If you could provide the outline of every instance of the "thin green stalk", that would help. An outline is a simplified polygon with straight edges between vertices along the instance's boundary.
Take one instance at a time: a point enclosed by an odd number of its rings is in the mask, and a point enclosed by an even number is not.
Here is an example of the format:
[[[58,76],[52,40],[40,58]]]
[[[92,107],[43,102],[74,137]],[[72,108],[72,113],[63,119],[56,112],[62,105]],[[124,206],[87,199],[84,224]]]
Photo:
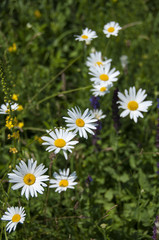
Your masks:
[[[141,191],[139,190],[140,191],[137,204],[137,208],[138,212],[137,213],[137,233],[138,235],[140,224],[140,209],[141,195]]]
[[[88,45],[84,44],[84,62],[86,62],[87,52],[87,46]]]
[[[69,64],[62,70],[54,77],[49,81],[41,88],[40,88],[39,92],[38,90],[37,92],[32,98],[29,102],[29,106],[35,98],[45,89],[46,89],[46,87],[52,83],[55,79],[63,73],[71,66],[82,56],[78,56],[77,58],[70,62],[72,63]]]
[[[0,190],[4,193],[2,194],[6,195],[6,193],[3,187],[2,181],[0,181]]]
[[[6,229],[4,227],[4,231],[5,239],[8,240],[8,238],[6,233]]]
[[[8,190],[7,191],[7,195],[5,199],[5,207],[6,205],[8,200],[11,187],[11,183],[9,182]],[[15,168],[16,160],[15,154],[13,154],[13,168]],[[15,145],[15,144],[14,143],[14,145]]]
[[[105,54],[107,57],[108,53],[108,48],[110,44],[110,39],[109,39],[106,46],[105,50]]]
[[[106,232],[104,228],[103,231],[104,240],[107,240]]]
[[[48,100],[61,94],[66,94],[78,91],[87,89],[92,87],[92,85],[88,85],[90,86],[82,87],[78,88],[69,90],[56,93],[41,100],[36,104],[38,105]]]
[[[30,212],[30,199],[28,199],[27,204],[27,214],[29,222],[30,224],[30,217],[31,219]]]
[[[2,240],[3,228],[3,223],[1,223],[1,229],[0,240]]]
[[[40,132],[38,131],[45,132],[47,131],[44,129],[32,127],[24,127],[23,130],[27,130],[36,131]]]
[[[127,28],[131,27],[142,24],[144,22],[140,21],[136,21],[138,22],[134,22],[124,25],[121,30],[123,30]]]
[[[48,201],[50,190],[49,185],[48,183],[47,189],[45,201],[45,203],[44,212],[43,210],[45,217],[46,215],[46,213]],[[54,161],[57,159],[57,155],[54,160],[52,159],[50,159],[49,170],[49,178],[51,178],[51,173],[53,162]]]

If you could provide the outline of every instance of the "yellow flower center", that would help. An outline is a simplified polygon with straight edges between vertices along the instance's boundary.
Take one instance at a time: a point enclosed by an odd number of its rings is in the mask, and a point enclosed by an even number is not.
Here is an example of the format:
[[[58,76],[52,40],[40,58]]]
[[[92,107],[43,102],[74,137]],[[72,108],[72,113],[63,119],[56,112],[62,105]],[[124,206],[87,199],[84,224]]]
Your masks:
[[[104,81],[108,81],[109,80],[109,76],[106,74],[101,74],[100,76],[100,80]]]
[[[18,214],[15,214],[12,218],[12,222],[19,222],[21,218],[22,217]]]
[[[85,124],[85,122],[81,119],[80,118],[76,120],[76,125],[79,127],[83,127]]]
[[[95,118],[99,120],[100,120],[100,116],[97,114],[95,114]]]
[[[65,146],[66,145],[66,141],[62,139],[57,139],[54,141],[54,145],[59,148],[61,148]]]
[[[114,27],[110,27],[106,30],[109,32],[114,32],[115,28]]]
[[[98,60],[95,64],[95,65],[99,65],[97,66],[103,65],[103,63],[99,61]]]
[[[36,179],[36,178],[33,174],[29,173],[25,175],[23,179],[24,183],[28,185],[33,185],[35,183]]]
[[[129,110],[134,111],[138,109],[138,103],[135,101],[130,101],[127,106]]]
[[[89,36],[85,35],[80,36],[84,39],[88,39],[88,37]]]
[[[102,92],[106,91],[106,87],[101,87],[100,90]]]
[[[64,179],[65,180],[61,180],[59,183],[59,186],[62,187],[67,187],[69,183],[68,184],[68,180]]]

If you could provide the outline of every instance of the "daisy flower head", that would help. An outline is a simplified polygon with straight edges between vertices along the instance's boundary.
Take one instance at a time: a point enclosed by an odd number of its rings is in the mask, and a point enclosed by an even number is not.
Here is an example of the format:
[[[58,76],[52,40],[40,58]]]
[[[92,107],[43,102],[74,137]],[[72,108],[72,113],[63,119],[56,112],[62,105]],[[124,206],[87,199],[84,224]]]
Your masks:
[[[28,166],[22,159],[21,161],[16,167],[17,170],[13,170],[13,173],[10,173],[8,174],[9,178],[9,182],[14,183],[16,184],[12,186],[13,191],[14,190],[18,190],[16,189],[22,188],[21,194],[22,196],[25,192],[25,196],[28,200],[29,199],[29,195],[37,197],[37,192],[41,194],[43,194],[44,188],[42,188],[48,186],[44,182],[49,180],[49,176],[47,175],[43,175],[48,169],[42,164],[41,163],[38,167],[37,165],[37,161],[33,161],[33,159],[28,159]]]
[[[132,119],[136,122],[137,122],[137,118],[139,117],[143,118],[143,114],[140,112],[146,112],[148,111],[148,107],[152,105],[152,101],[144,101],[144,100],[147,96],[148,95],[144,93],[147,91],[140,89],[136,94],[136,90],[135,87],[130,87],[129,89],[129,93],[126,89],[125,91],[125,95],[120,92],[118,92],[118,98],[121,100],[117,102],[121,105],[118,107],[124,109],[124,111],[119,115],[122,117],[124,117],[130,114],[130,119]]]
[[[16,228],[18,223],[23,223],[25,219],[25,211],[23,207],[9,207],[3,216],[2,216],[1,220],[8,221],[9,221],[6,226],[6,230],[10,233],[13,229],[14,232]]]
[[[106,84],[111,83],[116,81],[118,80],[117,76],[121,73],[118,71],[117,72],[115,68],[110,69],[111,67],[111,63],[106,64],[108,65],[103,66],[99,65],[101,66],[92,67],[88,70],[90,70],[89,74],[93,76],[92,78],[91,76],[90,80],[94,82],[95,84],[104,83],[108,83]]]
[[[72,132],[71,132],[67,129],[60,127],[58,130],[57,128],[53,131],[47,131],[47,132],[50,136],[51,137],[44,136],[40,138],[44,141],[42,144],[43,145],[48,145],[48,148],[47,146],[46,151],[51,152],[52,150],[56,154],[60,152],[60,150],[62,150],[65,158],[66,160],[68,159],[67,152],[67,151],[72,152],[72,150],[77,143],[79,142],[77,141],[72,141],[72,139],[77,135]]]
[[[100,109],[95,109],[90,111],[91,113],[94,117],[95,118],[98,120],[100,120],[106,117],[106,115],[103,115],[103,111]]]
[[[0,108],[0,114],[8,114],[10,111],[10,107],[11,109],[11,111],[13,111],[18,109],[18,104],[16,103],[11,103],[9,108],[9,103],[5,103],[7,104],[2,104]]]
[[[73,172],[69,177],[69,170],[70,172],[69,168],[66,170],[59,170],[59,174],[55,172],[54,173],[53,175],[55,179],[51,179],[50,182],[51,186],[50,184],[50,188],[56,188],[55,192],[62,193],[60,192],[65,191],[68,189],[66,188],[74,189],[74,185],[75,185],[78,183],[73,181],[77,178],[76,173],[77,172]]]
[[[102,66],[106,65],[106,64],[111,62],[112,60],[113,59],[109,59],[105,58],[105,61],[103,61],[101,52],[93,52],[89,54],[91,55],[87,57],[86,65],[89,67],[99,66],[102,65]]]
[[[93,133],[92,129],[94,130],[96,129],[96,125],[95,123],[97,120],[91,114],[89,110],[90,109],[86,109],[82,115],[82,113],[79,107],[75,107],[70,110],[68,110],[68,115],[71,117],[63,117],[65,120],[67,124],[66,124],[69,130],[74,131],[74,133],[80,132],[79,133],[80,137],[88,138],[87,132],[94,135],[94,131]]]
[[[104,28],[103,31],[105,35],[106,33],[106,37],[108,38],[112,35],[117,36],[119,31],[119,30],[123,29],[119,26],[119,24],[113,21],[110,22],[105,25],[104,24]]]
[[[96,32],[91,30],[92,29],[84,28],[86,29],[82,30],[82,34],[80,35],[76,35],[75,41],[76,40],[83,41],[87,42],[85,43],[88,44],[92,41],[91,40],[98,37],[96,34]]]
[[[107,83],[94,84],[93,87],[93,89],[91,89],[92,93],[95,97],[99,96],[103,96],[108,93],[109,93],[109,89],[114,85],[110,82],[110,83],[107,84]]]

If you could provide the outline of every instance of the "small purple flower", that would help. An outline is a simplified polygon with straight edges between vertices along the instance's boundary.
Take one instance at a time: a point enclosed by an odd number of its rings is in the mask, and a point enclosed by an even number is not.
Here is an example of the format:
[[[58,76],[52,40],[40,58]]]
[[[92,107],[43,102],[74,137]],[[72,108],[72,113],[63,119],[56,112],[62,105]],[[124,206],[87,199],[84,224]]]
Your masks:
[[[90,99],[91,105],[93,109],[96,109],[100,108],[99,98],[100,99],[99,97],[92,96]]]
[[[86,182],[87,185],[89,185],[93,180],[91,176],[89,174],[88,176],[85,182]]]
[[[155,240],[157,240],[157,226],[159,223],[158,224],[159,219],[159,216],[157,216],[155,222],[154,221],[153,234],[152,239]]]
[[[157,162],[157,165],[158,171],[155,173],[159,174],[159,162]]]
[[[157,98],[157,107],[159,110],[159,98]]]

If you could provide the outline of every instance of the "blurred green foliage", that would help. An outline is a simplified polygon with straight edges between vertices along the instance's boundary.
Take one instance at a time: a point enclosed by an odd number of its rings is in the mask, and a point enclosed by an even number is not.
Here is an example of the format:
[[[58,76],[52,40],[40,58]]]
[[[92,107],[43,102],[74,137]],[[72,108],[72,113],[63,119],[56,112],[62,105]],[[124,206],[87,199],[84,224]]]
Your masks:
[[[9,240],[22,240],[43,239],[47,240],[58,239],[86,240],[117,239],[131,240],[136,239],[151,239],[155,217],[158,213],[159,187],[157,172],[158,153],[155,145],[156,137],[157,113],[157,98],[159,94],[158,83],[159,70],[158,66],[159,58],[159,9],[157,0],[100,0],[96,1],[86,0],[68,0],[64,1],[48,0],[35,1],[13,0],[2,0],[0,6],[0,58],[11,93],[19,94],[19,102],[25,109],[17,115],[18,121],[24,121],[24,126],[19,143],[16,164],[21,159],[26,159],[30,157],[37,159],[38,163],[42,162],[49,168],[50,162],[49,154],[34,137],[43,135],[45,130],[58,126],[65,126],[62,117],[67,115],[67,109],[75,106],[79,106],[83,110],[90,106],[90,100],[91,94],[89,89],[60,94],[60,92],[89,86],[90,82],[85,62],[92,48],[102,52],[105,57],[112,58],[112,65],[121,72],[118,82],[115,83],[112,91],[100,100],[101,108],[107,116],[102,122],[102,128],[97,150],[92,144],[92,136],[87,140],[81,140],[67,162],[61,154],[53,163],[51,174],[61,168],[70,167],[72,171],[76,170],[79,183],[75,190],[69,190],[65,193],[58,194],[50,190],[47,209],[45,209],[46,193],[30,200],[31,218],[27,215],[25,223],[17,226],[16,231],[8,235]],[[131,86],[146,89],[148,100],[152,100],[153,104],[148,113],[144,113],[144,119],[139,119],[137,125],[127,117],[121,120],[121,127],[119,133],[115,131],[112,116],[112,102],[113,90],[118,87],[121,92]],[[8,152],[13,143],[7,139],[8,130],[5,129],[5,117],[1,115],[0,146],[1,157],[0,164],[1,177],[5,175],[4,187],[6,191],[8,184],[7,174],[13,155]],[[103,33],[103,26],[110,21],[117,21],[123,28],[118,37],[108,40]],[[78,35],[86,27],[95,30],[99,37],[91,42],[86,48],[82,42],[75,41],[74,35]],[[26,199],[20,196],[20,191],[11,191],[8,200],[8,206],[16,206],[20,204],[28,209]],[[122,55],[128,56],[128,62],[127,72],[122,69],[120,59]],[[0,199],[1,203],[0,212],[2,216],[4,212],[3,205],[5,193],[0,185],[1,192]],[[7,51],[15,42],[16,51]],[[86,181],[89,174],[93,180],[89,185]],[[1,105],[4,101],[4,94],[1,89]],[[53,95],[57,95],[48,99],[44,99]],[[5,238],[2,232],[0,237]]]

